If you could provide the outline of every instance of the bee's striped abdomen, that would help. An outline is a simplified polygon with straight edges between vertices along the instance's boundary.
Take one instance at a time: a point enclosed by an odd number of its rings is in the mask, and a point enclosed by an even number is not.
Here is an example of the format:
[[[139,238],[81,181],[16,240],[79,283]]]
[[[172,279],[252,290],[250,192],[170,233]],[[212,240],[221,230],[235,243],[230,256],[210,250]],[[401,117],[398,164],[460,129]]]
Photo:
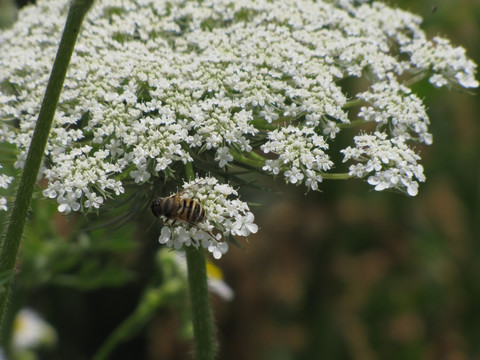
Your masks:
[[[192,222],[198,223],[199,222],[203,221],[205,218],[205,211],[201,204],[197,202],[194,202],[192,210],[192,217],[191,215]]]
[[[192,199],[183,199],[177,213],[179,219],[188,222],[193,223],[197,223],[203,221],[205,217],[205,211],[201,205],[201,204],[196,201]]]
[[[154,200],[151,205],[151,210],[154,216],[158,217],[162,216],[174,222],[177,221],[181,221],[189,223],[190,225],[194,225],[203,221],[206,217],[206,213],[200,202],[190,198],[183,199],[180,197],[180,193],[178,193],[169,197],[160,197]]]

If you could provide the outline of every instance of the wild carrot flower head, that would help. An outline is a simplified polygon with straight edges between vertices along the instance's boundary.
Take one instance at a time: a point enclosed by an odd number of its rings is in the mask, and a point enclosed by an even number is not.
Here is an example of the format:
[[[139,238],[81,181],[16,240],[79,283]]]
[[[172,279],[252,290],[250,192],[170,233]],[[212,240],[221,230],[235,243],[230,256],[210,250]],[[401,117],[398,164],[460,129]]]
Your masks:
[[[424,104],[408,87],[411,81],[426,77],[435,86],[472,88],[478,86],[475,76],[476,65],[466,57],[464,48],[452,46],[447,39],[436,37],[431,42],[420,28],[421,18],[377,1],[343,0],[326,1],[288,0],[283,1],[217,0],[200,1],[124,0],[98,0],[87,16],[74,53],[56,114],[40,175],[48,181],[43,195],[57,200],[61,212],[88,211],[99,208],[107,198],[121,195],[129,184],[141,186],[152,182],[160,175],[171,179],[186,163],[191,163],[196,171],[206,168],[212,175],[220,174],[233,165],[283,177],[288,182],[315,190],[336,171],[341,171],[343,164],[333,164],[331,151],[342,151],[345,161],[352,161],[344,176],[366,179],[377,190],[396,188],[413,196],[424,179],[420,158],[411,147],[416,143],[432,144],[432,137]],[[0,43],[0,141],[14,144],[18,150],[16,167],[23,166],[65,18],[68,2],[57,0],[40,0],[20,11],[18,21],[11,29],[2,32]],[[331,145],[353,121],[357,123],[374,123],[376,127],[372,134],[359,133],[344,150]],[[363,87],[356,93],[347,93],[339,83],[346,78],[359,80]],[[241,235],[248,232],[245,224],[227,230]],[[360,103],[359,111],[351,110]]]

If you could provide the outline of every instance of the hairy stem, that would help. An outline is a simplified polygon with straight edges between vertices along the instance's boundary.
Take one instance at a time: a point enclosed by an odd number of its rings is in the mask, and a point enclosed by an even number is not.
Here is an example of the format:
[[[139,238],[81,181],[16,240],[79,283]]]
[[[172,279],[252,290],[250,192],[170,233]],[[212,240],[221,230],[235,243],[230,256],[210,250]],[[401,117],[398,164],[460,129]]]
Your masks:
[[[49,80],[34,131],[23,171],[19,183],[15,200],[13,204],[8,225],[2,240],[2,247],[0,253],[0,273],[9,277],[0,293],[0,323],[2,323],[5,315],[7,300],[10,292],[11,276],[14,272],[14,268],[33,191],[35,185],[51,127],[68,67],[79,32],[84,18],[93,3],[93,0],[73,0],[70,6],[65,26]]]
[[[206,262],[205,250],[201,247],[197,248],[190,246],[186,248],[186,253],[188,272],[189,292],[190,296],[192,319],[194,332],[195,360],[212,360],[215,358],[216,346],[209,294],[207,281]]]
[[[196,248],[192,246],[186,247],[187,267],[192,320],[194,332],[194,348],[196,360],[209,360],[214,359],[216,350],[216,345],[211,307],[207,280],[206,261],[205,251],[203,247]],[[185,167],[187,177],[190,181],[194,180],[195,176],[192,164],[188,162]]]

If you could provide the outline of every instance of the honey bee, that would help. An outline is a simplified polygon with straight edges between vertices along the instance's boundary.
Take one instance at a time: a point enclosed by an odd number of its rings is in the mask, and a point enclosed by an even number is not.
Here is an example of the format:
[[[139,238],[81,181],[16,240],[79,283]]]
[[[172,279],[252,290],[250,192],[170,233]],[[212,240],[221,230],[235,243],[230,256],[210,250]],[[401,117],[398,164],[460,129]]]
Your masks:
[[[186,222],[191,225],[196,225],[204,220],[206,216],[206,213],[202,205],[196,200],[189,198],[182,199],[180,195],[190,187],[187,188],[168,197],[159,197],[152,202],[151,206],[151,210],[154,216],[158,217],[163,216],[169,220],[173,221],[172,226],[178,221]],[[197,185],[195,183],[191,186]]]

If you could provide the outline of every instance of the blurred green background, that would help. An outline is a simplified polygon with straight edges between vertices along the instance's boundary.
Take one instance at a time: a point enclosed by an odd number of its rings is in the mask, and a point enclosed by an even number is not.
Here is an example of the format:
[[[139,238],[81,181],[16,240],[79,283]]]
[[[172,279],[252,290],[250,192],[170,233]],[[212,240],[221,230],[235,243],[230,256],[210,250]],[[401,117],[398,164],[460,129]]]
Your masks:
[[[321,193],[304,194],[304,189],[273,183],[271,195],[247,189],[242,198],[263,205],[254,209],[260,230],[242,250],[234,247],[217,264],[222,268],[225,280],[235,292],[235,297],[230,303],[212,295],[218,331],[220,359],[243,360],[333,359],[338,360],[480,359],[480,130],[478,89],[469,94],[436,89],[426,84],[414,88],[428,106],[434,140],[433,146],[416,148],[422,155],[427,180],[415,198],[389,192],[377,193],[361,181],[325,182]],[[165,280],[156,263],[159,228],[148,210],[119,228],[105,223],[104,216],[97,220],[75,216],[68,218],[56,214],[56,204],[36,198],[32,205],[33,212],[24,239],[22,266],[16,282],[12,309],[29,306],[37,310],[57,331],[57,344],[39,351],[38,359],[90,359],[114,328],[135,310],[146,288],[159,285]],[[134,332],[135,336],[113,350],[110,359],[189,359],[191,355],[188,326],[185,321],[182,291],[179,297],[162,305]],[[392,0],[389,4],[417,13],[424,18],[423,26],[430,38],[439,34],[466,48],[469,56],[480,64],[480,0],[440,0],[436,1]],[[107,225],[96,230],[85,231],[98,225]],[[114,211],[105,216],[114,218]],[[125,207],[116,210],[120,215]]]

